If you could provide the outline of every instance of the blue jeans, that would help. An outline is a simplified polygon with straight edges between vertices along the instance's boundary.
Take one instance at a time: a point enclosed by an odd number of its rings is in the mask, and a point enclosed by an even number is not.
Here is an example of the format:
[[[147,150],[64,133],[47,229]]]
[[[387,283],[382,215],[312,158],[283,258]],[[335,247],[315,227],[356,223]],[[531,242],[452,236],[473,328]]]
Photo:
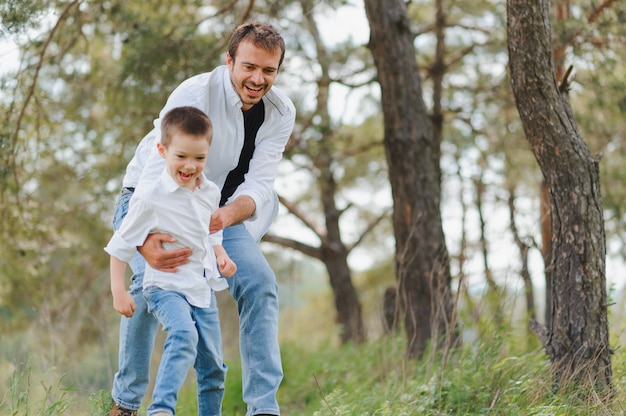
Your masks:
[[[227,228],[223,232],[223,245],[228,254],[237,266],[237,273],[228,280],[229,291],[237,303],[240,327],[240,349],[242,368],[242,377],[243,399],[247,406],[246,416],[261,414],[280,415],[276,396],[283,374],[278,339],[278,288],[275,276],[255,240],[241,223]]]
[[[280,414],[276,394],[283,377],[278,338],[278,288],[274,274],[264,257],[257,243],[242,225],[235,225],[223,230],[223,245],[231,258],[237,265],[237,273],[228,280],[230,292],[238,304],[240,328],[240,347],[242,367],[243,399],[248,405],[246,416],[258,414]],[[119,369],[115,376],[112,392],[113,401],[129,409],[138,409],[148,386],[150,359],[158,326],[156,319],[148,313],[141,291],[145,261],[138,253],[130,264],[133,273],[130,292],[138,305],[132,318],[121,317],[120,332]],[[195,366],[198,383],[198,412],[201,416],[215,414],[211,405],[222,401],[226,366],[215,368],[211,365],[211,356],[216,351],[221,356],[221,338],[212,340],[214,345],[199,346]],[[117,229],[126,213],[130,194],[121,196],[118,200],[113,223]]]
[[[163,412],[174,415],[179,391],[185,380],[188,372],[196,357],[196,352],[199,345],[213,345],[216,336],[219,340],[220,329],[216,308],[200,308],[190,305],[183,295],[173,291],[163,290],[156,287],[149,287],[143,290],[143,294],[148,306],[148,311],[156,317],[167,333],[164,349],[157,376],[151,404],[148,408],[148,416]],[[212,359],[213,366],[219,368],[223,358],[219,356]],[[216,414],[211,412],[210,416],[219,415],[219,407]],[[215,298],[212,294],[212,301],[215,302]]]

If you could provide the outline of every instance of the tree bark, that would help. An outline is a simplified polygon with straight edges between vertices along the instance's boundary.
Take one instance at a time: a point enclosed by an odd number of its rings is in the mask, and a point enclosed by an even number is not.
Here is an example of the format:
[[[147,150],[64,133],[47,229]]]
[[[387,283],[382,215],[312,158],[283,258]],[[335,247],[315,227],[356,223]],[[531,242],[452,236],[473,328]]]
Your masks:
[[[546,286],[545,295],[545,325],[549,327],[551,319],[552,279],[551,269],[548,267],[551,263],[551,237],[550,204],[548,185],[545,181],[542,181],[540,195],[540,221],[542,240],[542,254],[544,262]],[[562,80],[565,73],[565,59],[568,42],[563,41],[557,48],[553,44],[552,53],[554,63],[556,81]],[[570,0],[558,0],[553,2],[552,8],[555,21],[565,21],[569,16]]]
[[[376,64],[381,91],[384,120],[384,142],[394,203],[393,222],[396,245],[397,278],[408,341],[408,357],[418,357],[422,355],[430,338],[437,347],[448,332],[452,314],[449,260],[443,232],[440,209],[441,175],[439,163],[440,143],[435,137],[423,100],[419,70],[415,57],[414,36],[411,30],[405,2],[401,0],[365,0],[365,6],[370,28],[369,46]]]
[[[551,360],[555,382],[561,387],[571,384],[610,388],[612,375],[608,335],[605,265],[605,237],[598,162],[594,160],[579,133],[573,118],[567,95],[567,82],[557,85],[551,45],[550,0],[507,0],[507,22],[509,61],[512,87],[526,136],[541,170],[549,192],[551,228],[551,264],[547,265],[552,277],[551,319],[547,328],[533,323]]]

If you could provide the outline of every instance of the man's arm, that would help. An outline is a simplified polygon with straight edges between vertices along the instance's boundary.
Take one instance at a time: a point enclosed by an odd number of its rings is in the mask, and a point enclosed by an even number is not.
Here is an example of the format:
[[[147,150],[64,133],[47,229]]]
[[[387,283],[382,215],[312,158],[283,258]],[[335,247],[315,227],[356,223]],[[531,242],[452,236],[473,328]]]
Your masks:
[[[211,217],[209,231],[212,233],[222,230],[227,227],[241,222],[250,217],[254,214],[256,207],[254,200],[246,194],[238,197],[231,203],[216,210]]]
[[[164,272],[174,272],[178,271],[178,267],[183,265],[189,262],[188,258],[192,255],[192,250],[187,247],[174,250],[165,250],[162,246],[162,242],[174,242],[177,240],[170,235],[163,233],[154,233],[147,236],[143,245],[136,248],[151,267]]]

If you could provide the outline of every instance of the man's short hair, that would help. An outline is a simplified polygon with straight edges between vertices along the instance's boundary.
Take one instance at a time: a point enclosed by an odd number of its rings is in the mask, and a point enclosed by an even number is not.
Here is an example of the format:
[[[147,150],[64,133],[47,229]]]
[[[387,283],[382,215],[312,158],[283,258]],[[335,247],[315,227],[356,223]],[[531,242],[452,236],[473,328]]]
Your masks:
[[[236,54],[239,46],[242,41],[249,41],[255,46],[272,53],[280,51],[279,69],[283,61],[285,53],[285,43],[281,34],[272,26],[266,23],[260,22],[247,22],[238,26],[232,34],[229,41],[228,52],[232,59],[236,61]]]

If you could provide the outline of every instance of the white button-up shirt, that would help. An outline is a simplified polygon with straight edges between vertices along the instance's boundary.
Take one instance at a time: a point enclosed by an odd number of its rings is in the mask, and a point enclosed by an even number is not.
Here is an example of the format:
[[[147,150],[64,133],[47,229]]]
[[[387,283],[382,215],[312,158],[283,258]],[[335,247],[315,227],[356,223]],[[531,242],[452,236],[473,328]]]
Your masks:
[[[173,274],[154,269],[147,264],[143,280],[143,287],[155,286],[165,290],[171,290],[183,294],[191,305],[202,307],[210,306],[211,290],[222,290],[228,287],[227,280],[220,276],[213,247],[222,243],[222,232],[209,234],[210,215],[218,208],[220,197],[220,189],[202,174],[200,185],[193,191],[178,185],[164,169],[161,175],[152,185],[144,187],[132,197],[127,214],[119,230],[115,232],[105,249],[107,253],[125,262],[129,262],[136,253],[136,246],[142,246],[148,234],[156,232],[165,232],[177,239],[176,243],[163,243],[165,249],[188,247],[193,251],[188,263],[178,267],[178,272]]]
[[[170,95],[158,118],[154,122],[154,129],[143,138],[127,168],[123,183],[124,187],[140,188],[154,180],[163,169],[164,163],[157,150],[156,143],[161,134],[160,129],[161,118],[172,108],[180,106],[194,106],[208,114],[213,124],[213,139],[206,164],[205,173],[208,179],[212,181],[221,189],[229,172],[237,166],[244,141],[244,122],[241,108],[242,103],[231,82],[227,65],[221,65],[211,72],[199,74],[184,81]],[[243,194],[252,198],[256,205],[256,213],[244,223],[252,235],[259,241],[274,220],[278,210],[278,204],[273,185],[284,149],[293,129],[295,121],[295,107],[289,98],[274,86],[263,97],[265,108],[265,119],[257,134],[255,142],[255,150],[243,182],[229,199],[227,204]]]

